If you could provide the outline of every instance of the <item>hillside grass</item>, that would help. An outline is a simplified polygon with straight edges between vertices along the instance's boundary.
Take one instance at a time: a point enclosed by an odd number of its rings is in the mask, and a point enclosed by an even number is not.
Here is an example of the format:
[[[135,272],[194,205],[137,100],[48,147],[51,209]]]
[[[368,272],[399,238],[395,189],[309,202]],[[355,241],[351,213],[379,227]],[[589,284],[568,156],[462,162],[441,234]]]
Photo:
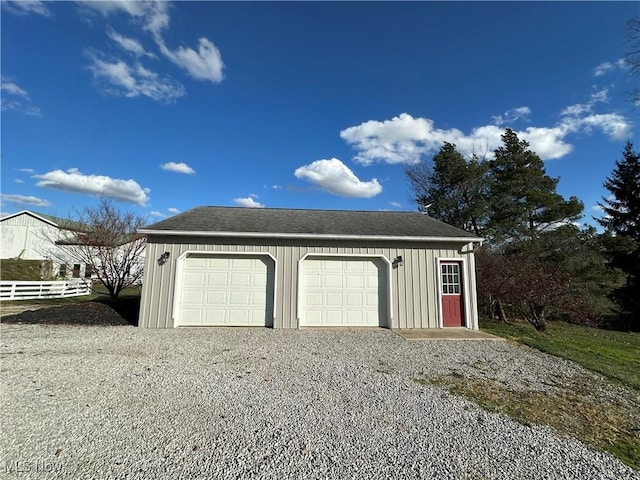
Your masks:
[[[489,322],[480,322],[481,330],[540,350],[547,353],[574,361],[589,370],[599,373],[604,377],[579,376],[565,379],[560,382],[549,379],[549,385],[553,386],[553,390],[548,392],[513,390],[495,381],[469,378],[454,374],[439,377],[429,382],[456,394],[462,396],[476,403],[488,411],[505,414],[525,425],[548,425],[561,434],[576,438],[594,448],[608,452],[636,470],[640,469],[640,334],[604,330],[563,323],[549,323],[546,332],[539,332],[527,323],[519,322],[508,324]]]
[[[0,262],[0,280],[11,281],[41,281],[42,270],[41,265],[44,262],[40,260],[28,260],[2,259]]]
[[[516,322],[509,324],[485,321],[480,323],[480,330],[524,344],[550,354],[571,360],[590,370],[601,374],[629,388],[640,390],[640,333],[612,331],[560,322],[550,322],[545,332],[536,331],[530,324],[523,322]]]

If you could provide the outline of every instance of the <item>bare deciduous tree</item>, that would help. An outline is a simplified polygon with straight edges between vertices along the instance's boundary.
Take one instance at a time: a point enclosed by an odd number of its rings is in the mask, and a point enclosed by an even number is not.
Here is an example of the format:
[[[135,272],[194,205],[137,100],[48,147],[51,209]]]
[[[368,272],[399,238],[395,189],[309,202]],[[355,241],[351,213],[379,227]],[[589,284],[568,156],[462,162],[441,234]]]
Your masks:
[[[137,231],[145,225],[145,219],[130,212],[119,211],[108,198],[102,197],[97,207],[88,207],[75,213],[74,217],[60,228],[73,234],[63,239],[52,239],[56,247],[49,255],[64,264],[70,262],[86,264],[108,292],[111,300],[115,300],[122,291],[129,286],[138,284],[142,279],[146,238]]]
[[[629,67],[632,74],[636,75],[640,74],[640,15],[629,20],[627,24],[627,37],[628,51],[625,57],[625,61]],[[640,89],[633,89],[632,95],[635,105],[640,107]]]

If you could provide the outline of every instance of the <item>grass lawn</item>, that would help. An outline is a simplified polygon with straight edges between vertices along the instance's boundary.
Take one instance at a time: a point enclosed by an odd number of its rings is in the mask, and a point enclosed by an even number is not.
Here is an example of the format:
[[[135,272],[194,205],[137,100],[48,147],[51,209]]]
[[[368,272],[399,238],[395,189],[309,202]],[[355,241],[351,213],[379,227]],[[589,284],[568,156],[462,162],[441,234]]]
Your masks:
[[[609,452],[636,470],[640,470],[640,334],[603,330],[556,322],[549,324],[546,332],[539,332],[527,323],[517,322],[509,325],[495,322],[481,322],[480,326],[483,331],[519,342],[553,355],[569,359],[588,369],[602,374],[605,378],[601,379],[586,376],[566,379],[559,383],[550,378],[548,382],[556,388],[554,392],[526,391],[513,391],[495,381],[471,379],[453,375],[443,376],[431,382],[455,394],[463,396],[488,410],[505,414],[526,425],[533,424],[547,425],[559,432],[576,438],[597,449]]]
[[[552,322],[548,324],[546,332],[539,332],[526,322],[517,322],[509,325],[495,322],[481,322],[480,326],[482,330],[492,334],[514,340],[553,355],[569,359],[590,370],[597,372],[630,388],[640,391],[640,333],[622,332],[612,331],[569,324],[561,322]]]

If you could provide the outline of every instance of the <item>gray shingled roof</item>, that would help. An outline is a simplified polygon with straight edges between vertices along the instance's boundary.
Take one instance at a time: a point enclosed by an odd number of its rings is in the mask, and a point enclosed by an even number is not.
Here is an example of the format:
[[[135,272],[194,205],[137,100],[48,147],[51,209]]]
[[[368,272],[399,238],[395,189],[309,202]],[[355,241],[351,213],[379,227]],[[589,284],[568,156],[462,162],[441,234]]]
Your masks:
[[[340,211],[336,210],[306,210],[300,209],[256,208],[202,206],[198,207],[141,229],[141,233],[180,233],[193,234],[200,231],[212,235],[219,233],[260,234],[286,235],[299,236],[303,235],[399,237],[432,237],[477,239],[474,235],[417,212]]]

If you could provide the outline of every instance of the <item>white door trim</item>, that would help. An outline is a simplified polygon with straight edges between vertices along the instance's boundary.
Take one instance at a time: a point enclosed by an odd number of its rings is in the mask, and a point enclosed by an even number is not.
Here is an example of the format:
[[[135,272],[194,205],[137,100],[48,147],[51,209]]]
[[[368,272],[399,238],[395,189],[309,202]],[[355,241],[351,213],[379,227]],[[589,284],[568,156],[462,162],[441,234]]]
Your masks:
[[[191,255],[229,256],[249,256],[268,257],[273,261],[274,267],[274,282],[272,303],[273,307],[272,317],[272,326],[275,326],[276,308],[276,301],[277,297],[276,293],[277,285],[277,260],[271,253],[265,252],[237,252],[217,251],[195,250],[187,250],[180,255],[176,261],[176,267],[173,298],[173,306],[172,313],[173,327],[177,327],[180,322],[179,314],[181,309],[181,293],[184,265],[186,258]]]
[[[332,253],[312,253],[311,252],[303,255],[298,261],[297,284],[296,307],[296,317],[297,327],[300,328],[301,306],[302,281],[303,271],[303,263],[308,257],[312,257],[322,259],[348,258],[377,259],[381,259],[387,266],[386,278],[387,306],[387,328],[391,329],[393,321],[392,312],[392,276],[392,262],[383,254],[354,254]]]
[[[462,272],[461,273],[464,314],[464,328],[470,328],[470,303],[468,271],[466,258],[454,257],[435,257],[436,280],[437,316],[437,328],[443,328],[442,293],[441,263],[454,262],[460,263]]]

